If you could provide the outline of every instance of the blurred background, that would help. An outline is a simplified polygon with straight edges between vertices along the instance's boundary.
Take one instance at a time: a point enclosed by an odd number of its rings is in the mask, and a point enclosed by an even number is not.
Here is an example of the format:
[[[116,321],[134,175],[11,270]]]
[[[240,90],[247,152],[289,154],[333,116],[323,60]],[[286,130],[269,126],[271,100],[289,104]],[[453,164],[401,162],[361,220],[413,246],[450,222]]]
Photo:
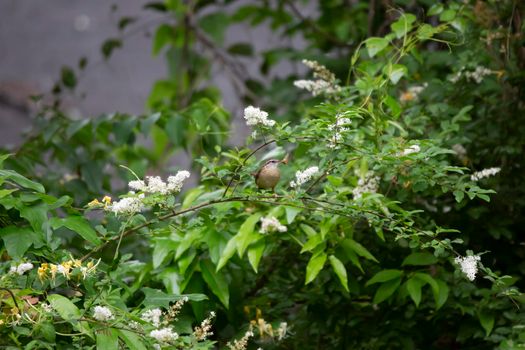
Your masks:
[[[2,0],[0,7],[0,146],[16,145],[22,140],[21,133],[31,125],[31,116],[35,110],[35,104],[30,101],[29,96],[49,93],[59,78],[63,66],[76,64],[83,57],[89,62],[86,69],[78,79],[75,93],[62,96],[62,105],[71,117],[91,117],[110,112],[140,114],[145,111],[146,102],[153,83],[169,74],[164,57],[152,55],[152,38],[158,25],[167,19],[165,15],[151,11],[145,11],[143,7],[151,1],[143,0],[110,1],[102,0],[51,0],[43,2],[16,0]],[[239,42],[250,42],[258,52],[273,47],[285,46],[301,49],[306,45],[300,34],[292,38],[276,35],[267,23],[253,28],[244,22],[229,26],[225,23],[224,46]],[[224,107],[238,117],[242,106],[239,95],[220,62],[213,69],[211,84],[217,86],[221,91]],[[104,60],[101,54],[101,46],[107,39],[116,37],[122,38],[122,50],[115,50],[110,59]],[[304,72],[302,65],[282,62],[273,69],[271,76],[288,74],[293,71]],[[257,68],[259,63],[245,58],[243,64],[252,76],[263,79]],[[306,16],[317,12],[315,2],[300,3],[301,10]],[[123,18],[133,18],[128,32],[119,31],[119,21]],[[253,1],[239,1],[226,8],[230,12]],[[241,141],[241,137],[234,137],[233,143]],[[203,15],[217,10],[211,7]]]

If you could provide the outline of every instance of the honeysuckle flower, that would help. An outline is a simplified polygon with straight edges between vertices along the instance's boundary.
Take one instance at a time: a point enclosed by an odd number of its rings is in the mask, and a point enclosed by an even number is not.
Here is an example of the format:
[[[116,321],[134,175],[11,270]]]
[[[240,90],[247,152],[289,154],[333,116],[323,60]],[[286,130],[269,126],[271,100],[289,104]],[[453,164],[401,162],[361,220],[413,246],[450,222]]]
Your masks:
[[[38,276],[41,281],[42,281],[47,277],[47,273],[49,266],[49,264],[47,263],[42,263],[40,267],[38,268],[37,273]]]
[[[283,225],[279,222],[279,220],[272,216],[269,216],[261,218],[261,228],[260,232],[264,234],[271,232],[277,231],[280,232],[285,232],[287,231],[287,227]]]
[[[154,309],[148,310],[142,313],[141,318],[143,320],[150,323],[155,327],[159,327],[161,323],[160,319],[162,315],[162,311],[158,308]]]
[[[90,202],[87,204],[88,208],[92,208],[97,207],[102,205],[103,204],[99,202],[98,199],[94,198],[96,199],[94,199]]]
[[[478,263],[480,260],[480,256],[476,255],[469,255],[471,256],[462,257],[460,256],[455,258],[455,263],[459,265],[460,265],[461,270],[467,277],[470,281],[474,281],[475,278],[478,271]]]
[[[277,338],[279,341],[285,338],[288,330],[288,326],[287,322],[281,322],[278,329],[277,330]]]
[[[178,339],[179,335],[175,332],[169,327],[151,331],[149,335],[156,340],[162,343],[169,343]]]
[[[369,171],[364,178],[359,179],[356,187],[352,191],[354,199],[361,199],[364,193],[376,193],[379,186],[379,182],[380,178],[377,176],[375,176],[373,172]]]
[[[106,196],[103,197],[102,202],[103,202],[105,207],[107,207],[111,205],[112,199],[111,197],[106,195]]]
[[[99,321],[106,321],[114,319],[114,317],[110,309],[106,307],[102,306],[95,306],[93,314],[93,318],[94,318]]]
[[[10,269],[10,273],[21,275],[22,275],[26,272],[31,270],[34,267],[32,263],[25,262],[27,263],[22,263],[17,266],[12,266]]]
[[[258,108],[251,106],[249,106],[244,109],[244,119],[246,120],[246,124],[249,126],[263,125],[264,126],[271,127],[275,125],[275,121],[268,118],[268,113]]]
[[[295,180],[290,182],[290,187],[294,188],[298,187],[307,182],[314,176],[319,172],[319,168],[316,166],[312,166],[314,167],[310,167],[303,171],[297,171],[296,174],[296,178]]]
[[[493,167],[493,168],[484,169],[480,171],[476,172],[471,175],[471,180],[473,181],[477,181],[481,179],[496,175],[498,173],[501,171],[501,168],[497,167]]]

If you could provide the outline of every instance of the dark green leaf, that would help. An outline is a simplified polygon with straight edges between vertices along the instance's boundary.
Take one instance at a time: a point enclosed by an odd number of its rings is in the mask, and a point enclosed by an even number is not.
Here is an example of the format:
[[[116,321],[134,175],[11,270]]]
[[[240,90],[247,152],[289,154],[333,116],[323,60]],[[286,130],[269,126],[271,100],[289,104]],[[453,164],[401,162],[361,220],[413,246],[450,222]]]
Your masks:
[[[200,265],[201,270],[203,278],[212,292],[216,295],[226,308],[229,308],[229,290],[228,283],[224,276],[220,273],[216,272],[213,263],[209,260],[201,260]]]
[[[399,279],[403,273],[401,270],[393,269],[388,269],[379,272],[372,277],[366,284],[366,286],[372,285],[372,284],[376,283],[380,283],[388,281],[395,279]]]
[[[410,265],[419,266],[431,265],[437,263],[438,259],[432,254],[427,252],[416,252],[411,254],[405,258],[402,264],[402,266]]]
[[[398,277],[387,281],[380,286],[376,292],[374,296],[373,301],[374,304],[378,304],[390,297],[397,289],[399,286],[401,282],[401,278]]]
[[[322,269],[327,259],[327,255],[323,252],[322,253],[315,255],[312,256],[307,265],[306,271],[306,275],[305,284],[307,284],[313,281]]]
[[[345,267],[343,263],[336,257],[334,255],[330,255],[329,258],[330,263],[340,281],[341,284],[346,291],[349,293],[347,272]]]

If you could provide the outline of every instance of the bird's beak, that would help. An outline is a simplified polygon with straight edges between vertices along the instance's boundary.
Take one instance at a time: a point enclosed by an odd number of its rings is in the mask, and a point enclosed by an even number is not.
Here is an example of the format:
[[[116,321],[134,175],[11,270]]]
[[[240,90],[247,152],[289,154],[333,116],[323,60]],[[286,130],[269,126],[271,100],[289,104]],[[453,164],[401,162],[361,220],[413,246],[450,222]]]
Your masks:
[[[281,163],[286,164],[288,164],[289,158],[289,154],[286,154],[285,158],[282,160],[281,159]]]

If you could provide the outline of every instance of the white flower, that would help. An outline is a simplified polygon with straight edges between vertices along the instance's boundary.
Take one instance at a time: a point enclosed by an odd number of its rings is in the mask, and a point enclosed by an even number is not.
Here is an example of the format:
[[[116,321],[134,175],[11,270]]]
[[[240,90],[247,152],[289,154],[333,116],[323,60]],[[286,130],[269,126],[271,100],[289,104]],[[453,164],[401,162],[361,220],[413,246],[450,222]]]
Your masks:
[[[145,192],[152,193],[159,193],[164,195],[168,193],[168,190],[167,185],[159,176],[155,176],[153,177],[146,177],[147,183],[147,187],[145,188]]]
[[[244,118],[248,126],[254,126],[260,124],[270,127],[274,125],[276,121],[266,118],[268,117],[268,113],[258,108],[251,106],[249,106],[244,109]]]
[[[211,323],[213,319],[217,315],[212,311],[207,318],[202,321],[200,326],[195,327],[194,331],[194,335],[198,341],[201,341],[212,335],[213,335]]]
[[[341,88],[336,82],[335,75],[331,72],[324,66],[315,61],[305,60],[301,61],[308,67],[313,70],[315,80],[300,80],[294,81],[294,84],[297,88],[306,90],[312,93],[313,96],[324,94],[330,95],[339,92]]]
[[[277,328],[277,333],[278,339],[279,341],[283,339],[286,336],[288,328],[287,322],[281,322],[278,329]]]
[[[314,167],[310,167],[303,171],[297,171],[296,174],[296,180],[290,182],[290,186],[293,188],[298,187],[307,182],[314,176],[319,172],[319,168],[316,166],[312,166]]]
[[[411,145],[411,146],[403,150],[399,155],[401,156],[405,156],[413,153],[417,153],[420,152],[420,146],[416,144],[415,145]]]
[[[328,147],[333,149],[337,148],[338,142],[339,144],[342,140],[343,142],[343,137],[342,133],[347,131],[350,129],[344,126],[347,125],[351,123],[351,119],[337,115],[336,118],[336,123],[333,124],[328,126],[328,130],[333,131],[335,131],[334,132],[329,141]]]
[[[501,171],[501,168],[497,167],[493,167],[493,168],[484,169],[481,171],[476,172],[471,175],[471,180],[473,181],[477,181],[484,178],[496,175],[498,173]]]
[[[119,201],[112,204],[107,208],[117,215],[131,215],[141,211],[144,209],[142,202],[142,200],[144,197],[142,194],[137,197],[129,197],[123,198]]]
[[[49,313],[53,311],[53,310],[52,306],[48,303],[42,303],[41,306],[43,311]]]
[[[26,272],[30,270],[34,267],[32,263],[22,263],[17,266],[13,266],[10,268],[10,272],[13,273],[15,273],[19,275],[23,275]]]
[[[474,71],[466,71],[464,66],[455,74],[449,79],[452,83],[456,83],[464,76],[467,81],[473,81],[480,84],[485,76],[495,73],[493,71],[485,67],[481,66],[477,66]]]
[[[188,171],[184,170],[182,171],[178,171],[176,175],[174,176],[169,176],[168,179],[168,183],[167,188],[169,192],[174,193],[180,192],[184,183],[185,180],[190,177],[190,173]]]
[[[132,189],[138,191],[145,191],[147,187],[144,181],[142,180],[133,180],[128,183],[128,186]]]
[[[155,327],[159,327],[161,322],[160,319],[162,315],[162,311],[157,308],[155,309],[148,310],[141,314],[141,319],[152,324]]]
[[[110,309],[106,307],[102,306],[95,306],[93,314],[93,316],[96,320],[101,321],[106,321],[114,319],[114,317]]]
[[[354,199],[361,199],[364,193],[376,193],[379,186],[379,182],[380,178],[378,176],[374,176],[373,172],[369,171],[364,178],[359,178],[357,185],[353,190],[353,195]]]
[[[480,260],[480,256],[476,255],[471,255],[473,256],[460,257],[456,257],[455,259],[455,263],[459,265],[463,273],[466,274],[467,278],[472,281],[474,280],[478,271],[478,263]]]
[[[279,222],[279,220],[272,216],[267,216],[269,217],[265,217],[261,218],[261,228],[260,232],[264,234],[275,231],[281,232],[285,232],[287,231],[287,227],[283,225]]]
[[[153,338],[162,343],[168,343],[174,341],[180,336],[170,328],[166,327],[158,330],[155,330],[151,331],[149,335]]]

